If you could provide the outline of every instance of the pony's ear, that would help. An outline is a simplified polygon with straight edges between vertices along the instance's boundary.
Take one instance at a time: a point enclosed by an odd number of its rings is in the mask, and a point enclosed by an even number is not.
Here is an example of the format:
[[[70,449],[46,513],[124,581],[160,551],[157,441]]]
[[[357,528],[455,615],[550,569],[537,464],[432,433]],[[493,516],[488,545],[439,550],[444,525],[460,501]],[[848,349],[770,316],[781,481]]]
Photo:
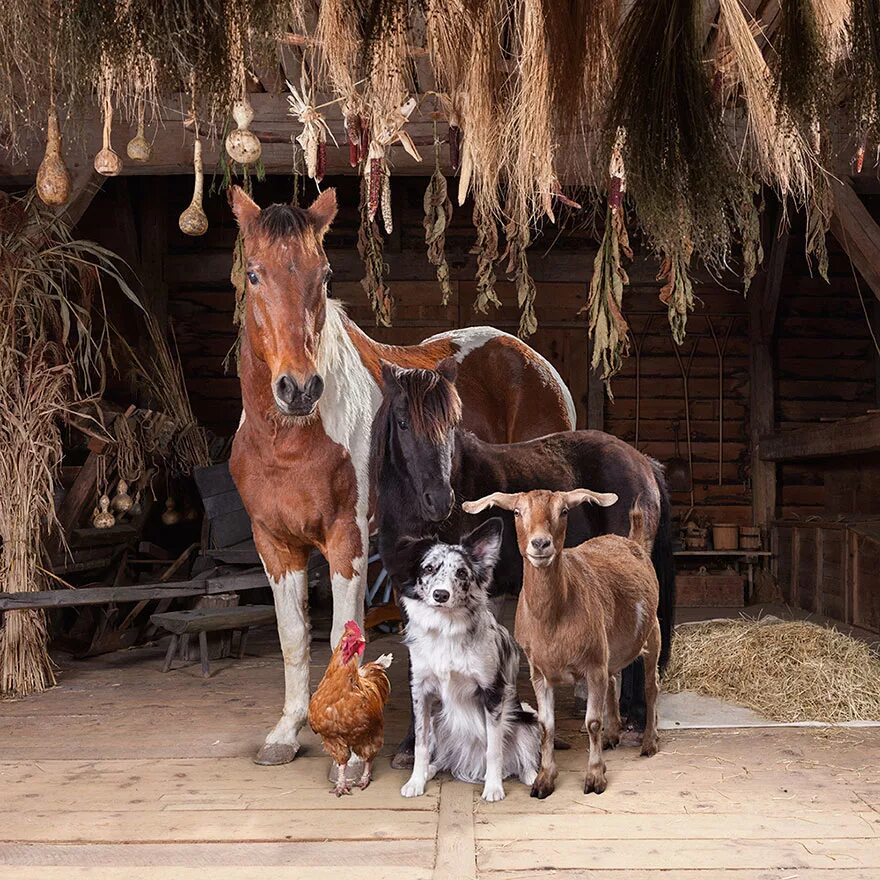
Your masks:
[[[461,540],[461,545],[472,559],[476,565],[484,569],[492,570],[499,559],[503,529],[503,522],[500,517],[493,517],[480,525]]]
[[[382,382],[385,389],[389,391],[398,390],[400,387],[398,376],[397,367],[386,361],[380,359],[381,374]]]
[[[337,199],[335,189],[331,188],[323,191],[311,205],[308,209],[308,214],[316,235],[320,241],[337,215]]]
[[[229,202],[240,227],[244,231],[255,222],[261,212],[260,208],[242,188],[236,185],[231,187],[229,191]]]
[[[585,489],[577,489],[564,493],[560,493],[564,496],[566,506],[573,507],[589,502],[604,507],[610,507],[618,501],[618,495],[614,493],[600,493]]]
[[[462,503],[462,509],[467,513],[472,514],[476,514],[484,510],[489,507],[495,506],[507,510],[514,510],[519,497],[518,493],[511,494],[496,492],[477,500]]]
[[[452,384],[454,384],[457,376],[458,368],[458,364],[453,355],[441,361],[437,366],[436,371],[445,379]]]

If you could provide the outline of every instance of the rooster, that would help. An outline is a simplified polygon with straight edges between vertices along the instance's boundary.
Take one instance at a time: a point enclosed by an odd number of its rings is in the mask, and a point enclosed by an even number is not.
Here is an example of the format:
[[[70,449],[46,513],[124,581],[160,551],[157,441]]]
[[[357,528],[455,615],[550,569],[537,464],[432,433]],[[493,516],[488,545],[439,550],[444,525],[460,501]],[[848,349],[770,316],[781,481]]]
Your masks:
[[[384,708],[390,692],[390,683],[385,671],[392,661],[392,654],[383,655],[373,662],[360,666],[366,642],[357,622],[349,621],[345,624],[343,634],[331,657],[328,667],[309,705],[308,719],[311,727],[321,738],[324,749],[336,763],[338,771],[337,782],[331,792],[339,796],[350,793],[350,784],[346,776],[346,764],[353,753],[364,761],[364,770],[356,786],[364,790],[371,781],[372,762],[382,747],[384,735]]]

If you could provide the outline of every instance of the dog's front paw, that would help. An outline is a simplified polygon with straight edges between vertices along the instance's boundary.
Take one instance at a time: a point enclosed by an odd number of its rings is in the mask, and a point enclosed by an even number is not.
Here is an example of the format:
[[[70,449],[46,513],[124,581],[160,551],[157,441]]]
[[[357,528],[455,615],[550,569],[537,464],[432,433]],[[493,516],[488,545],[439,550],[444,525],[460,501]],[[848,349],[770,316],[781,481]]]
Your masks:
[[[492,783],[486,782],[481,796],[484,801],[491,802],[496,802],[505,799],[505,794],[503,786],[500,782],[494,782]]]
[[[409,781],[402,786],[400,792],[403,797],[410,798],[420,796],[425,793],[425,781],[412,776]]]

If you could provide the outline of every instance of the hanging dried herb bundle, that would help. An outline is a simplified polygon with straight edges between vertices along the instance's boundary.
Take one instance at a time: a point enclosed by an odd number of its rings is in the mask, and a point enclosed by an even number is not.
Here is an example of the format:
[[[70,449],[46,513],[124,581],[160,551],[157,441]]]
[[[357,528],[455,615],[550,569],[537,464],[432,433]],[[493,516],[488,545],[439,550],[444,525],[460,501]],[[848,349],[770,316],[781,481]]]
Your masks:
[[[360,207],[361,220],[358,237],[358,251],[364,263],[365,275],[361,282],[375,315],[377,325],[392,326],[393,300],[391,293],[384,280],[386,269],[384,259],[381,234],[370,212],[369,186],[366,178],[362,178],[361,186]]]
[[[476,243],[469,253],[476,255],[477,261],[475,277],[477,292],[473,309],[483,314],[488,313],[490,305],[500,309],[501,302],[495,291],[496,276],[495,265],[499,258],[499,240],[497,223],[494,217],[482,210],[477,202],[474,203],[473,223],[477,233]]]
[[[760,183],[743,180],[741,187],[741,197],[733,206],[734,219],[739,232],[742,255],[743,292],[747,293],[759,266],[763,263],[764,253],[761,235],[761,216],[763,209],[762,187]]]
[[[536,293],[535,284],[529,272],[527,252],[531,237],[529,227],[518,224],[515,220],[509,220],[505,228],[507,243],[506,249],[501,259],[507,261],[506,272],[514,283],[517,296],[517,303],[520,309],[520,322],[517,334],[523,339],[527,338],[537,330],[537,318],[534,308]]]
[[[856,124],[863,128],[880,125],[880,0],[852,0],[852,12],[850,29],[853,100],[853,111]]]
[[[446,230],[452,216],[452,205],[448,195],[446,179],[442,172],[440,162],[440,143],[437,135],[435,122],[435,169],[425,192],[423,203],[424,211],[424,222],[428,260],[435,268],[442,295],[441,301],[444,306],[448,304],[452,292],[450,278],[450,270],[445,254]]]
[[[610,380],[621,368],[623,358],[629,354],[629,328],[623,314],[623,290],[629,279],[622,263],[622,255],[632,260],[625,220],[623,199],[626,189],[626,174],[622,156],[626,133],[620,130],[614,145],[609,166],[609,187],[604,234],[595,259],[586,309],[589,317],[589,330],[592,342],[591,368],[601,371],[608,395],[612,399]]]
[[[663,253],[661,267],[656,279],[665,282],[659,294],[661,302],[667,305],[669,322],[673,338],[678,345],[682,344],[685,338],[688,313],[693,311],[694,305],[693,285],[689,273],[693,248],[687,240],[683,240],[677,247]]]
[[[657,249],[670,252],[683,237],[702,258],[713,263],[723,263],[729,251],[731,235],[725,210],[731,174],[729,157],[702,56],[702,36],[698,29],[703,5],[695,0],[658,0],[654,2],[633,4],[619,32],[615,50],[619,65],[610,114],[610,132],[622,126],[627,132],[626,162],[630,189],[640,223]],[[681,203],[685,210],[674,209]]]
[[[827,234],[830,228],[834,204],[833,194],[830,182],[823,176],[811,192],[806,208],[806,233],[805,252],[811,271],[814,260],[818,273],[828,283],[828,267]]]

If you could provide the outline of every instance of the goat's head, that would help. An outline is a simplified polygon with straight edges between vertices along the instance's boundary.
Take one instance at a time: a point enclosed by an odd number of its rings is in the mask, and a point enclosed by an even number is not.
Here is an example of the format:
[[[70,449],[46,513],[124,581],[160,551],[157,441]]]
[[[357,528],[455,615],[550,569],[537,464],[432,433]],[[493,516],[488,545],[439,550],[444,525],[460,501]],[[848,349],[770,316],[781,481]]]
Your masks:
[[[564,546],[569,508],[588,502],[607,507],[617,502],[618,496],[613,493],[600,493],[585,489],[577,489],[566,492],[554,492],[543,490],[512,494],[504,493],[494,493],[476,501],[465,502],[462,506],[465,512],[474,514],[493,506],[512,511],[514,515],[519,548],[522,556],[537,568],[544,568],[552,564]]]

